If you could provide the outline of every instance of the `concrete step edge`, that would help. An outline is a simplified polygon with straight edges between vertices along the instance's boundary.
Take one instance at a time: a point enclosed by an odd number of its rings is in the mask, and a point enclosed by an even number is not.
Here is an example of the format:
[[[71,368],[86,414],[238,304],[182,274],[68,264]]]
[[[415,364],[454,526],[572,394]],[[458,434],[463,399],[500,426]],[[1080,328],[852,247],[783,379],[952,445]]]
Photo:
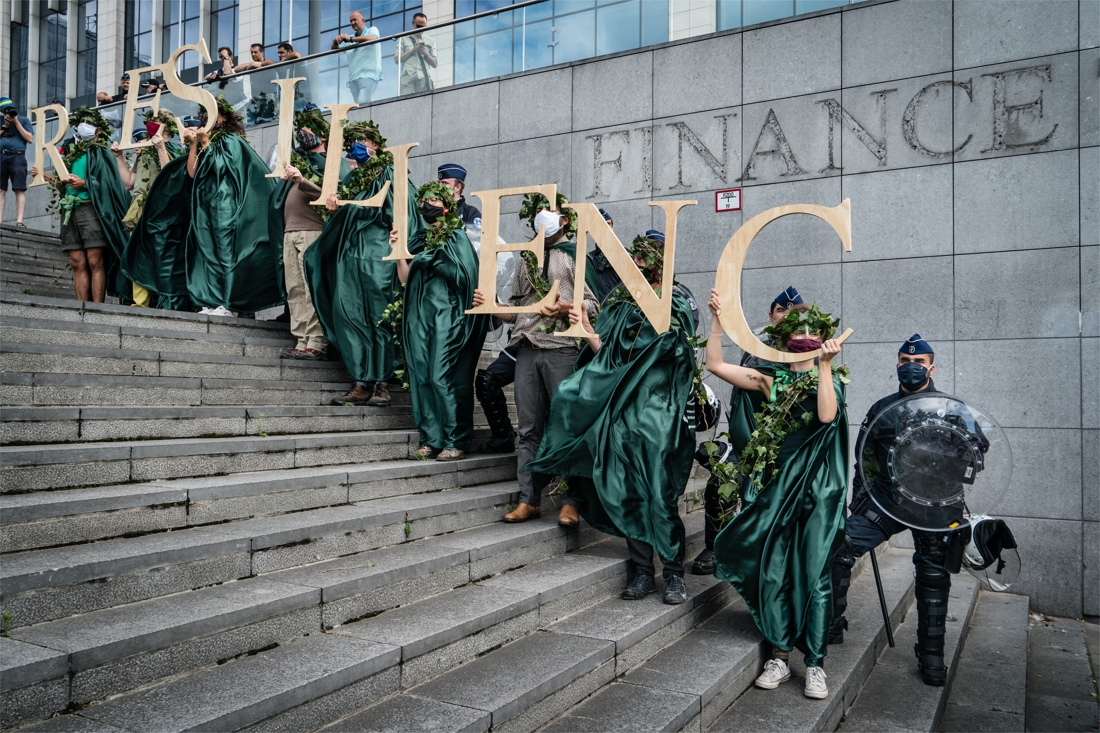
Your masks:
[[[3,329],[19,329],[29,331],[44,331],[80,333],[92,333],[112,335],[145,337],[189,341],[213,342],[237,344],[269,345],[283,347],[294,342],[293,336],[288,332],[284,335],[278,332],[271,334],[272,338],[265,338],[198,331],[174,331],[167,329],[160,329],[58,320],[13,316],[4,318]],[[49,343],[28,340],[11,343]],[[286,336],[280,338],[274,336]]]

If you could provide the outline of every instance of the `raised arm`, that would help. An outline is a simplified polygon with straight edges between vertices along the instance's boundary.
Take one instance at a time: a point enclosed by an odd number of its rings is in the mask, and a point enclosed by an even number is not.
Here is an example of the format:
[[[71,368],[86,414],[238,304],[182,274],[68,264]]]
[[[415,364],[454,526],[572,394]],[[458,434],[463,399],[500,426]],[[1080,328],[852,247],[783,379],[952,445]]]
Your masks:
[[[119,147],[118,142],[111,143],[110,149],[115,159],[116,165],[125,188],[131,191],[136,181],[136,175],[130,168],[126,162],[123,151]]]
[[[720,300],[716,290],[712,290],[708,305],[712,313],[711,327],[706,349],[706,364],[707,370],[724,380],[745,391],[757,391],[770,395],[772,378],[749,368],[725,363],[722,351],[722,341],[723,333],[718,316],[721,308]]]
[[[187,172],[189,177],[193,179],[195,177],[197,169],[198,136],[193,131],[185,129],[182,133],[183,138],[189,145],[187,165]]]
[[[822,345],[822,353],[818,362],[819,376],[817,396],[817,411],[819,421],[824,424],[832,423],[837,414],[837,406],[835,390],[832,383],[831,362],[840,351],[840,345],[836,340],[828,339]]]

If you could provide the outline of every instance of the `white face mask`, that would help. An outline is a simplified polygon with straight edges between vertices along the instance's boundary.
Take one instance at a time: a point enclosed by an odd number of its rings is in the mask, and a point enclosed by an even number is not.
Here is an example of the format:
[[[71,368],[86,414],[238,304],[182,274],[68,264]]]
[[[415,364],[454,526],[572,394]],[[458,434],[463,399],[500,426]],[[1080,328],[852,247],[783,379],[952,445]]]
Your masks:
[[[559,214],[546,210],[542,210],[536,215],[534,224],[537,232],[540,226],[545,226],[545,236],[552,236],[560,230],[559,218]]]
[[[86,122],[82,122],[77,125],[77,134],[82,141],[88,141],[94,139],[96,130],[95,126]]]

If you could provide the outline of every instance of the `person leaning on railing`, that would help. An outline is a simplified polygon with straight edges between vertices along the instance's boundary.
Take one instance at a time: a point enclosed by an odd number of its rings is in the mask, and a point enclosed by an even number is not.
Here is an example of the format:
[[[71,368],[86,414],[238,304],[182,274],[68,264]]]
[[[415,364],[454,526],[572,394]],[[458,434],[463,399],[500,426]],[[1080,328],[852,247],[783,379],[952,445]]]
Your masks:
[[[382,78],[381,65],[381,48],[377,43],[373,46],[348,52],[349,80],[347,84],[357,104],[369,104],[376,87]],[[349,23],[354,31],[354,35],[340,34],[335,37],[331,45],[332,49],[352,47],[357,44],[375,41],[380,37],[380,33],[376,27],[372,26],[367,27],[363,14],[359,11],[352,11],[349,16]]]

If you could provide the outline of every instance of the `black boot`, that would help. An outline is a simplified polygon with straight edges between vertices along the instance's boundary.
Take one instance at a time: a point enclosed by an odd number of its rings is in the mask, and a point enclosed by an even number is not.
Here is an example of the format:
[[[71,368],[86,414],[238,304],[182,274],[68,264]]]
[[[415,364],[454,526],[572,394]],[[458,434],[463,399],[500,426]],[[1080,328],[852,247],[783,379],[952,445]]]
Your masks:
[[[832,578],[833,618],[829,628],[828,644],[842,644],[844,639],[844,633],[848,628],[848,623],[845,617],[847,602],[847,596],[851,580],[852,569],[854,565],[853,548],[851,539],[845,536],[844,543],[834,557],[832,567]]]
[[[713,550],[709,549],[703,549],[695,559],[692,566],[692,573],[696,575],[714,575],[716,566],[713,555]]]
[[[946,620],[951,582],[949,573],[943,568],[946,555],[945,534],[913,531],[915,543],[914,563],[916,567],[915,592],[918,617],[917,642],[914,649],[923,680],[929,686],[945,686],[947,679],[947,670],[944,658]]]
[[[507,402],[499,377],[485,370],[478,370],[475,380],[475,394],[485,414],[493,437],[479,448],[481,453],[510,453],[515,451],[515,435],[508,412]]]

